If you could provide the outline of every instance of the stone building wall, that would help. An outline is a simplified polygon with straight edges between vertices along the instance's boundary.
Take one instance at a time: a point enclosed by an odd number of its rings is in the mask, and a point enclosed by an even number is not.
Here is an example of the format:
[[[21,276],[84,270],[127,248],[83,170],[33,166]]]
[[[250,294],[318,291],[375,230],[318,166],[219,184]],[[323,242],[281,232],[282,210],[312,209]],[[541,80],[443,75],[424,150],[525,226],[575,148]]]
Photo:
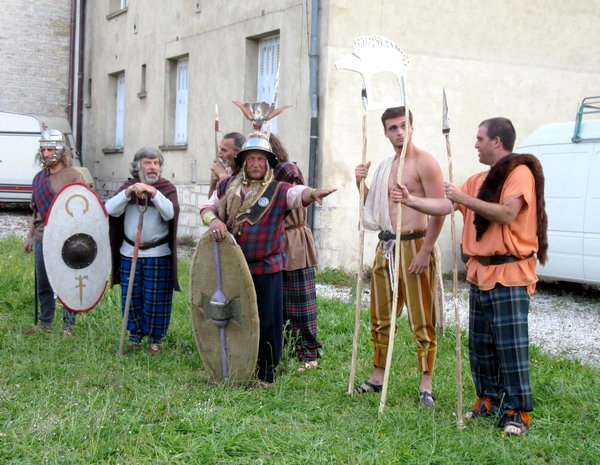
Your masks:
[[[21,113],[40,114],[67,118],[70,44],[71,0],[45,0],[33,2],[29,0],[9,0],[0,2],[0,109]]]

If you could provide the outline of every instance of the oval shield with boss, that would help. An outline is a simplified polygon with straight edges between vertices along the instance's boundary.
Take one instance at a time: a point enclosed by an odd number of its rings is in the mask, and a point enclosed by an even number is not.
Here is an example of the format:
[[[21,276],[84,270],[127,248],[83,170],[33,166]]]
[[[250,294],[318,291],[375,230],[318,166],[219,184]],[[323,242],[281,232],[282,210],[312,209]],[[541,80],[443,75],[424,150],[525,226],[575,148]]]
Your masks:
[[[210,381],[216,383],[227,382],[232,385],[243,385],[251,381],[255,376],[260,330],[256,294],[251,274],[242,251],[231,234],[227,234],[222,242],[214,242],[209,231],[201,238],[196,248],[191,267],[190,290],[191,312],[192,325],[198,351],[204,364],[210,373]]]
[[[108,214],[98,195],[83,183],[72,183],[63,187],[55,197],[50,209],[45,226],[43,244],[44,260],[48,278],[53,289],[62,304],[71,311],[86,312],[94,308],[104,294],[111,266],[111,256],[109,238]]]

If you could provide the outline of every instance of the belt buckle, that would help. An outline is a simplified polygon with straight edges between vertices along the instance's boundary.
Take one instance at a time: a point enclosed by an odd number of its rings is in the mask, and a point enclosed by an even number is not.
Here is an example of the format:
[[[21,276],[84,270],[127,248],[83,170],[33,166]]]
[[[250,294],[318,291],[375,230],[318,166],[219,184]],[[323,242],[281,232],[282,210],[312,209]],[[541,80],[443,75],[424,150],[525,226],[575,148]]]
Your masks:
[[[478,262],[484,266],[489,266],[491,263],[491,257],[487,256],[477,256],[477,260],[480,261]]]

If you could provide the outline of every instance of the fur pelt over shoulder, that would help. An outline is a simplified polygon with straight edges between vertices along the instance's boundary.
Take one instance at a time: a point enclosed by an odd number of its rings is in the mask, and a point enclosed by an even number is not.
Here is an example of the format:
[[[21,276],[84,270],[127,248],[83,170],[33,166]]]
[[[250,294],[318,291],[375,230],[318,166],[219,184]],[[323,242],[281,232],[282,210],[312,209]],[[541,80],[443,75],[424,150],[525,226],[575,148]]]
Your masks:
[[[499,203],[502,190],[505,182],[508,176],[517,166],[525,165],[529,168],[533,175],[535,183],[537,211],[537,226],[538,246],[537,257],[539,262],[543,265],[547,260],[547,254],[548,244],[547,233],[548,221],[545,208],[544,187],[545,181],[542,167],[539,161],[535,156],[528,154],[521,154],[511,153],[504,158],[494,166],[490,170],[478,193],[477,197],[482,200],[488,202]],[[475,214],[474,224],[476,228],[476,241],[481,238],[489,226],[491,221],[477,214]]]

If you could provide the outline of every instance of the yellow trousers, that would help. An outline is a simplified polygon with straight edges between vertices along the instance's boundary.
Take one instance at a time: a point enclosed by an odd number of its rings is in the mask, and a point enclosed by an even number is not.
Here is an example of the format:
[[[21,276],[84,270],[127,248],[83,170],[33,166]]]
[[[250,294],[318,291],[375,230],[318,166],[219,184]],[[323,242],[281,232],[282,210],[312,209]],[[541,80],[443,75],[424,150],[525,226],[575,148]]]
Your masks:
[[[421,247],[425,238],[420,238],[412,240],[397,241],[396,246],[402,246],[399,270],[396,282],[399,286],[396,318],[400,317],[404,303],[406,304],[408,320],[418,351],[418,363],[419,371],[426,375],[433,375],[437,346],[436,329],[436,319],[434,307],[435,289],[435,262],[432,254],[430,258],[428,270],[425,274],[419,275],[411,274],[406,270]],[[374,361],[374,366],[385,368],[390,333],[393,292],[391,285],[389,263],[384,252],[379,252],[379,244],[374,262],[371,283],[371,300],[372,342],[375,348]]]

